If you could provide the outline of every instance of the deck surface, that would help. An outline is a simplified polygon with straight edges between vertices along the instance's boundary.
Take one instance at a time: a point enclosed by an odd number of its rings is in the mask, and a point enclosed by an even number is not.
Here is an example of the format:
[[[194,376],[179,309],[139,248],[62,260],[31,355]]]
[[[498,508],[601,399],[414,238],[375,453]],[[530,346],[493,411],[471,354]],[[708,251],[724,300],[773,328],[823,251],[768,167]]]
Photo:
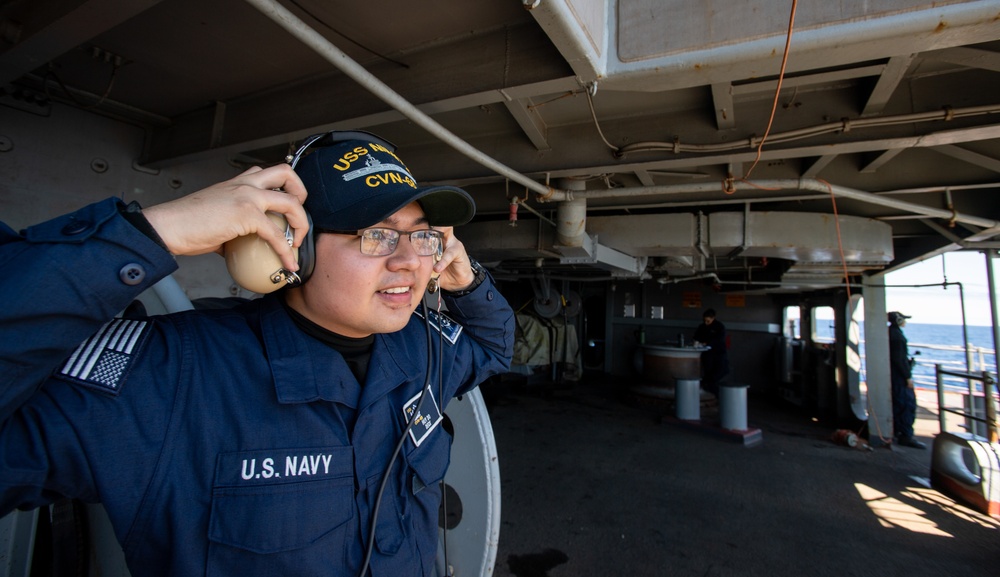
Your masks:
[[[989,576],[1000,568],[1000,522],[962,505],[925,485],[930,475],[930,445],[937,430],[937,416],[921,406],[916,431],[928,445],[927,451],[899,447],[862,451],[831,442],[834,427],[780,402],[749,395],[748,426],[761,429],[763,442],[751,447],[660,419],[661,408],[630,403],[619,393],[628,383],[581,383],[561,389],[498,386],[485,388],[499,454],[502,483],[502,522],[495,572],[496,577],[679,576],[705,577],[846,576]]]

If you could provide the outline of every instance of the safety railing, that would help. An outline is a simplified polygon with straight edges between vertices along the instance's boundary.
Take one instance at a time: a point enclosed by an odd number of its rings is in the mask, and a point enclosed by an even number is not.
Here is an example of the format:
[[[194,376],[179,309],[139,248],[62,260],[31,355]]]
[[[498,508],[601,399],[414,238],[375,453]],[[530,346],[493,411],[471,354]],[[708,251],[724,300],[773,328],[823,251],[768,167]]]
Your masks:
[[[977,423],[985,426],[985,436],[991,443],[998,441],[997,402],[994,395],[997,391],[995,378],[987,371],[973,372],[965,372],[946,369],[939,364],[934,366],[937,386],[939,427],[942,433],[947,431],[947,414],[959,415],[965,419],[965,426],[968,432],[976,434],[982,427],[977,427]],[[951,407],[947,405],[944,378],[949,376],[964,379],[969,383],[968,396],[962,395],[966,400],[962,409]],[[973,383],[982,383],[982,394]],[[980,398],[982,402],[982,417],[978,408]]]
[[[992,348],[980,346],[969,343],[965,346],[909,343],[908,347],[913,355],[914,368],[912,377],[916,386],[920,388],[930,389],[935,386],[935,366],[941,364],[946,370],[965,371],[977,373],[995,367],[995,352]],[[963,380],[949,376],[945,380],[946,390],[954,390],[966,387],[967,383]]]
[[[944,390],[950,392],[964,391],[968,386],[968,381],[951,375],[965,375],[965,371],[977,373],[982,370],[987,370],[996,366],[995,352],[992,348],[974,345],[970,343],[966,346],[958,345],[944,345],[909,343],[908,347],[911,352],[913,364],[912,376],[916,388],[931,391],[937,389],[935,374],[936,366],[941,365],[947,372],[944,381]],[[867,377],[865,369],[866,356],[864,348],[864,341],[862,341],[861,357],[862,367],[861,380],[865,381]]]

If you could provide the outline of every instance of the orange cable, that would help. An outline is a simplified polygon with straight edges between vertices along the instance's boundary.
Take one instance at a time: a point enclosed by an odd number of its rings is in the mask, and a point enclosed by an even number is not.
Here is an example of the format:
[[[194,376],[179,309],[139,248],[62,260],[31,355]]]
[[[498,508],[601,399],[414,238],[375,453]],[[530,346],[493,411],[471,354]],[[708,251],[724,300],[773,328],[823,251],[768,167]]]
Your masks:
[[[835,218],[835,224],[837,233],[838,249],[842,262],[848,301],[850,301],[851,295],[851,290],[849,277],[842,242],[841,230],[839,223],[839,215],[836,203],[836,198],[831,185],[827,181],[817,178],[816,180],[826,186],[830,192],[832,205]],[[888,445],[892,445],[892,440],[887,438],[883,435],[879,421],[870,400],[870,395],[866,395],[869,412],[874,419],[876,429],[875,433],[882,442]],[[872,433],[869,427],[869,439]]]
[[[827,181],[817,178],[816,180],[826,186],[830,193],[832,206],[835,219],[835,225],[837,234],[838,248],[843,267],[845,285],[848,301],[850,301],[851,293],[849,274],[846,263],[846,259],[842,243],[841,229],[839,223],[839,216],[836,202],[836,198],[831,185]]]
[[[788,58],[793,31],[795,15],[797,6],[797,0],[792,0],[792,5],[790,13],[787,35],[782,61],[777,82],[771,114],[764,135],[761,139],[757,149],[757,155],[752,165],[745,175],[741,180],[746,181],[760,160],[764,143],[768,136],[773,122],[780,96],[780,92]]]

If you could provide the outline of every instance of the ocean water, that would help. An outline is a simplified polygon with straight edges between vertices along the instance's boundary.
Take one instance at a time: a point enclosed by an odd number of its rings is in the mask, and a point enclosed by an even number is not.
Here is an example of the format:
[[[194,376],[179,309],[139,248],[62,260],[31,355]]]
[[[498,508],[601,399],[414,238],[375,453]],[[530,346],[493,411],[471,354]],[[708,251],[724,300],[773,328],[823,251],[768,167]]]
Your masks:
[[[914,324],[907,323],[903,330],[907,338],[910,354],[917,361],[913,370],[915,385],[919,387],[934,388],[935,378],[935,364],[941,364],[944,369],[966,372],[970,365],[963,347],[963,330],[961,325]],[[970,325],[966,327],[968,340],[971,350],[971,368],[974,373],[984,370],[996,374],[992,327]],[[969,390],[965,380],[946,376],[944,380],[949,390],[956,387]]]
[[[936,389],[935,364],[941,364],[943,369],[964,372],[969,370],[966,354],[963,348],[964,338],[962,325],[950,325],[907,323],[903,330],[908,342],[910,354],[916,361],[913,371],[915,386],[928,389]],[[994,349],[992,328],[987,326],[970,326],[966,329],[971,352],[971,371],[976,372],[986,370],[993,374],[997,371],[994,359]],[[968,391],[967,381],[956,377],[944,376],[943,380],[947,389]]]

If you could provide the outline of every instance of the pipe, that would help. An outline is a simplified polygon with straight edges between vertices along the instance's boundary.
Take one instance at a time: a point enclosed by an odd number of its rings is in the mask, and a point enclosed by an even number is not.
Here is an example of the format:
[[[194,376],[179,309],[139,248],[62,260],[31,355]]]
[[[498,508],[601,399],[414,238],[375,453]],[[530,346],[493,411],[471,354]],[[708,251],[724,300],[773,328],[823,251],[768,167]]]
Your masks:
[[[585,245],[586,232],[587,199],[574,199],[565,201],[559,203],[557,209],[557,241],[559,245],[567,247],[581,247]],[[568,191],[584,191],[586,187],[586,181],[570,179],[562,179],[562,185]]]
[[[716,273],[707,273],[705,274],[684,277],[660,278],[656,279],[656,282],[660,285],[672,284],[709,278],[714,279],[717,284],[723,284],[723,283]],[[740,283],[744,285],[748,283]]]
[[[891,126],[921,122],[938,121],[950,121],[956,118],[1000,113],[1000,106],[993,104],[981,106],[955,109],[948,108],[937,111],[922,112],[891,116],[884,116],[849,119],[772,134],[767,137],[767,142],[772,145],[833,133],[843,133],[862,128]],[[664,142],[636,142],[616,149],[616,155],[622,157],[630,153],[663,151],[675,154],[688,153],[719,153],[747,149],[757,149],[764,137],[751,136],[750,138],[713,144],[685,144],[678,141]]]
[[[445,128],[367,71],[359,64],[275,0],[245,0],[250,4],[303,43],[311,48],[335,67],[387,104],[463,155],[505,177],[524,186],[545,198],[554,193],[553,189],[537,182],[503,164],[475,148]]]
[[[573,200],[576,195],[570,191],[560,191],[535,181],[496,160],[475,148],[445,128],[382,82],[275,0],[245,0],[263,14],[322,56],[335,67],[393,108],[443,142],[475,162],[537,193],[540,201],[558,201]],[[873,194],[824,183],[811,179],[755,181],[757,187],[768,188],[813,190],[823,192],[938,218],[942,218],[995,230],[990,232],[1000,233],[1000,222],[961,214],[907,202],[881,198]],[[720,189],[716,183],[704,185],[628,188],[597,192],[579,192],[580,198],[603,197],[639,196],[685,192],[714,191]],[[748,184],[734,183],[736,190],[751,188]]]
[[[733,183],[735,190],[805,190],[825,193],[895,209],[947,220],[954,218],[957,222],[1000,231],[1000,221],[983,218],[887,197],[828,183],[814,179],[790,179],[754,180],[753,184],[737,181]],[[614,198],[710,192],[722,191],[720,183],[693,184],[665,185],[645,187],[630,187],[596,191],[571,192],[556,191],[546,200],[559,201],[582,198]]]
[[[556,226],[556,223],[526,203],[526,202],[515,197],[514,202],[519,206],[523,207],[527,210],[535,215],[540,219],[544,221],[553,226]]]

